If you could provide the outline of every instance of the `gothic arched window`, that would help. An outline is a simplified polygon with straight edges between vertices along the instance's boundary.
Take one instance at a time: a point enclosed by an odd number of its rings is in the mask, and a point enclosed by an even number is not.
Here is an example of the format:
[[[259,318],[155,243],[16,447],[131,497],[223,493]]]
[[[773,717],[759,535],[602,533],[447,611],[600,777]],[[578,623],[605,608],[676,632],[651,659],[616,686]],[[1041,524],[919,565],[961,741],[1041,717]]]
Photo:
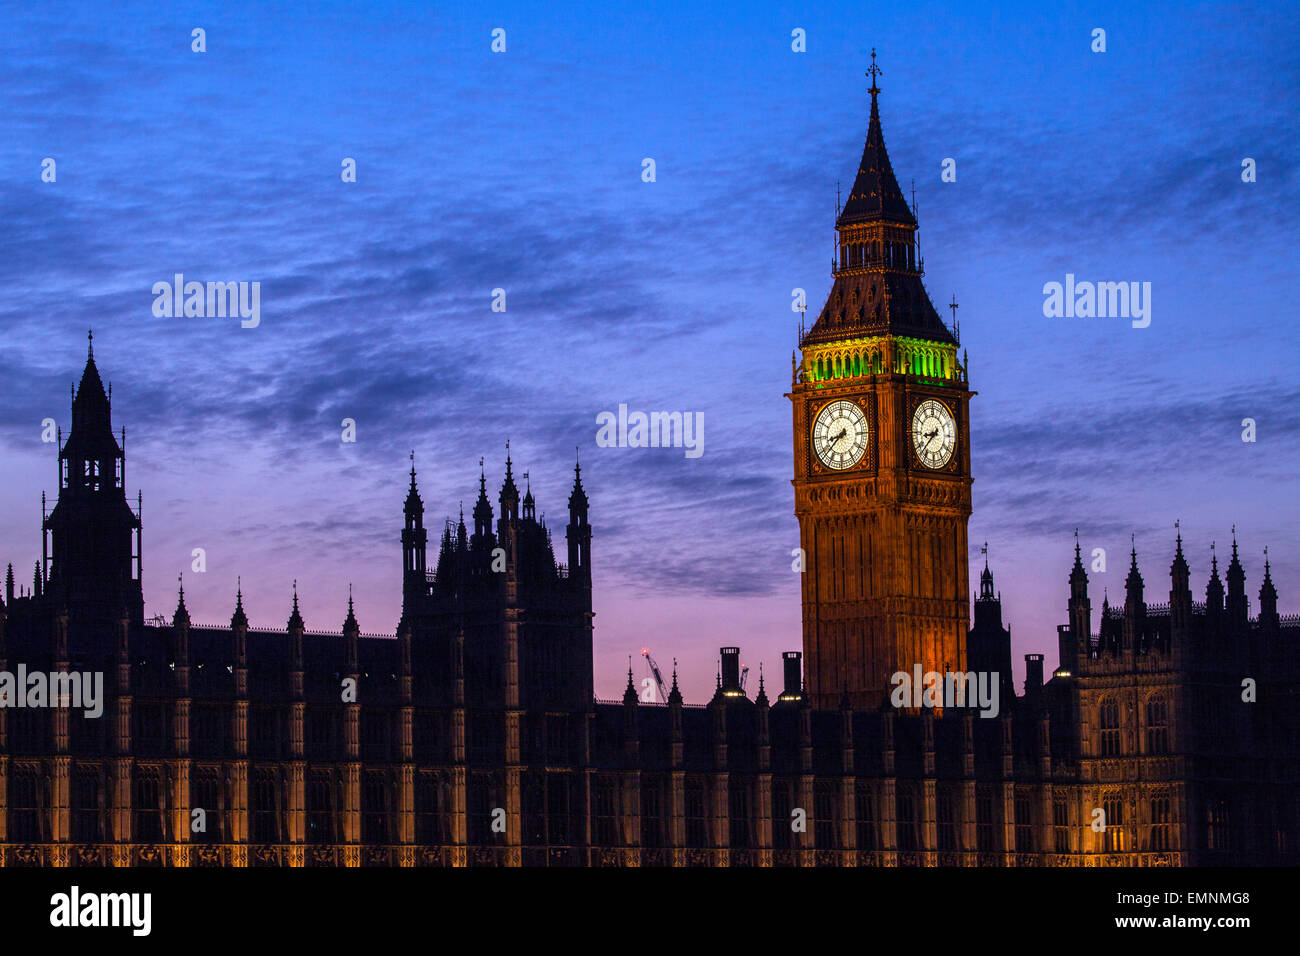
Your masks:
[[[1158,694],[1148,698],[1146,709],[1146,719],[1147,753],[1152,754],[1164,754],[1168,752],[1169,746],[1168,720],[1167,707],[1164,698]]]
[[[1111,793],[1105,796],[1103,800],[1103,808],[1105,815],[1105,829],[1103,837],[1104,849],[1109,852],[1123,852],[1127,849],[1123,824],[1123,803],[1119,794]]]
[[[1120,715],[1118,703],[1112,698],[1103,698],[1099,708],[1100,750],[1102,756],[1111,756],[1120,754]]]

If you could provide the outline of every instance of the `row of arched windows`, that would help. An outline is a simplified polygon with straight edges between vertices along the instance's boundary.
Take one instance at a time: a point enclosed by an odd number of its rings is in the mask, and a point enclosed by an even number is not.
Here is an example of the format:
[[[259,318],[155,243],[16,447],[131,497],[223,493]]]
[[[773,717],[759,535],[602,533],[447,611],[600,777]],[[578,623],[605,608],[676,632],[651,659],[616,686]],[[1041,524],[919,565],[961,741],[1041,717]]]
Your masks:
[[[812,363],[812,381],[821,381],[882,373],[885,369],[883,352],[878,347],[865,350],[818,356]],[[955,364],[942,348],[900,344],[896,344],[894,372],[944,380],[952,378]]]
[[[1146,743],[1145,754],[1166,754],[1169,750],[1168,706],[1162,695],[1156,694],[1147,699],[1145,710],[1145,725]],[[1117,756],[1123,752],[1123,748],[1120,724],[1120,705],[1114,697],[1104,697],[1100,703],[1098,714],[1099,738],[1099,752],[1101,756]]]
[[[915,249],[910,243],[887,242],[841,243],[840,262],[841,268],[867,268],[873,265],[901,269],[915,269]]]

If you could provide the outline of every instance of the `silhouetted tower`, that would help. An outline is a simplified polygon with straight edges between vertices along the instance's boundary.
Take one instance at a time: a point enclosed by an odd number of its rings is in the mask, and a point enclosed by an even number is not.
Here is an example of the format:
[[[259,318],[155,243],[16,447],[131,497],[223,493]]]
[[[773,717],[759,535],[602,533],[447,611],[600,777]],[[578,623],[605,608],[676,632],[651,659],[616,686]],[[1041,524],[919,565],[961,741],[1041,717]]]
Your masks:
[[[967,645],[967,668],[972,672],[998,673],[1000,699],[1009,702],[1014,700],[1014,685],[1012,672],[1010,630],[1003,625],[1000,595],[994,588],[993,576],[987,562],[987,544],[982,549],[985,556],[985,566],[980,577],[980,593],[974,604],[974,625],[968,634]]]
[[[1144,599],[1144,582],[1138,568],[1134,543],[1131,552],[1131,566],[1126,581],[1126,595],[1124,609],[1124,648],[1137,650],[1145,630],[1146,605]]]
[[[416,486],[416,472],[414,466],[414,452],[411,456],[410,485],[404,508],[405,523],[402,535],[404,568],[403,573],[403,608],[413,606],[413,601],[426,593],[426,572],[427,532],[423,525],[424,507]]]
[[[493,512],[486,494],[486,482],[485,473],[481,471],[480,482],[480,492],[473,511],[474,531],[470,544],[473,551],[480,552],[492,546],[492,528]]]
[[[1262,625],[1268,625],[1276,628],[1278,622],[1277,599],[1277,592],[1271,578],[1271,571],[1266,548],[1265,553],[1265,573],[1259,596],[1260,600],[1260,621]]]
[[[590,557],[591,529],[588,518],[588,500],[582,485],[580,464],[575,464],[575,479],[569,502],[570,519],[566,532],[568,547],[568,573],[571,580],[583,582],[590,586]]]
[[[1216,634],[1222,620],[1224,611],[1224,588],[1218,572],[1214,543],[1212,543],[1212,573],[1206,589],[1206,608],[1207,630]]]
[[[1070,597],[1068,604],[1068,615],[1069,625],[1068,634],[1062,633],[1059,647],[1060,655],[1060,668],[1072,674],[1077,670],[1079,655],[1086,657],[1090,655],[1091,633],[1091,607],[1088,592],[1088,577],[1081,560],[1081,553],[1076,530],[1075,561],[1069,577]]]
[[[1234,528],[1233,532],[1232,555],[1227,572],[1227,596],[1226,609],[1229,631],[1235,636],[1242,636],[1247,629],[1248,611],[1248,600],[1245,588],[1245,573],[1239,559],[1237,542]]]
[[[72,426],[67,440],[59,450],[59,498],[53,510],[43,523],[43,534],[49,535],[42,549],[52,560],[43,590],[61,594],[72,620],[111,622],[119,619],[124,606],[133,622],[143,621],[140,544],[141,521],[130,507],[125,494],[125,431],[120,446],[112,431],[110,403],[94,361],[92,342],[83,374],[72,404]]]
[[[501,537],[507,524],[518,522],[520,497],[512,473],[512,464],[507,442],[507,450],[506,473],[499,496],[501,511],[498,528],[498,536]]]
[[[1181,641],[1189,632],[1192,613],[1192,593],[1190,587],[1190,572],[1182,550],[1181,541],[1180,529],[1176,537],[1176,552],[1171,568],[1170,612],[1171,638],[1176,642]]]

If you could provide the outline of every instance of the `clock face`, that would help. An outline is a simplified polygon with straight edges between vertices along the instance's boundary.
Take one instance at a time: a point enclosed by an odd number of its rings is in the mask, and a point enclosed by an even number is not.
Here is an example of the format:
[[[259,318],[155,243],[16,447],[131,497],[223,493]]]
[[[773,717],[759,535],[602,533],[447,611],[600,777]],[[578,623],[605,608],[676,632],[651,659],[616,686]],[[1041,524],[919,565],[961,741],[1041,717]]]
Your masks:
[[[949,410],[939,401],[931,399],[920,403],[913,416],[912,436],[917,457],[926,466],[933,469],[943,468],[950,460],[955,446],[956,436],[955,420]]]
[[[838,400],[830,403],[821,409],[813,426],[812,439],[814,449],[818,457],[827,467],[838,470],[847,469],[861,461],[867,448],[868,430],[866,415],[858,405],[848,400]]]

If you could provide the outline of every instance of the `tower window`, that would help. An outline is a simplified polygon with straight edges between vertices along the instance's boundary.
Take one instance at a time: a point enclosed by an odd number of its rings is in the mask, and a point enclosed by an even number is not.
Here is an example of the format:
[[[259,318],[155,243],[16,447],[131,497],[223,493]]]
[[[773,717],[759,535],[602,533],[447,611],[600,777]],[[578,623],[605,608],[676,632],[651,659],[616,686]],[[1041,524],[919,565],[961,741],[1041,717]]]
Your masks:
[[[857,845],[858,850],[875,850],[875,829],[872,794],[869,785],[859,782],[855,786],[855,818]],[[777,831],[781,830],[780,824],[781,818],[777,817]]]
[[[1016,794],[1014,803],[1016,851],[1022,853],[1031,853],[1035,851],[1034,838],[1034,829],[1029,794],[1021,792]]]
[[[1170,802],[1168,797],[1160,796],[1151,800],[1151,820],[1150,851],[1161,851],[1169,849],[1169,832]]]
[[[156,770],[151,769],[139,773],[134,782],[133,804],[134,840],[141,843],[156,843],[164,840],[163,817],[163,798]]]
[[[1119,706],[1113,698],[1106,698],[1101,703],[1099,710],[1100,744],[1100,751],[1102,756],[1112,756],[1120,754],[1120,721]]]
[[[1167,715],[1167,709],[1163,696],[1155,695],[1147,701],[1147,752],[1154,755],[1169,753],[1169,739]]]
[[[1103,801],[1103,809],[1105,814],[1104,849],[1108,852],[1123,852],[1127,849],[1123,827],[1123,803],[1120,797],[1116,795],[1107,795]]]
[[[1069,832],[1068,809],[1065,795],[1057,794],[1053,798],[1053,820],[1055,851],[1059,853],[1069,853]]]
[[[940,790],[937,794],[937,828],[938,848],[943,851],[949,851],[956,850],[956,832],[953,797],[948,790]]]

